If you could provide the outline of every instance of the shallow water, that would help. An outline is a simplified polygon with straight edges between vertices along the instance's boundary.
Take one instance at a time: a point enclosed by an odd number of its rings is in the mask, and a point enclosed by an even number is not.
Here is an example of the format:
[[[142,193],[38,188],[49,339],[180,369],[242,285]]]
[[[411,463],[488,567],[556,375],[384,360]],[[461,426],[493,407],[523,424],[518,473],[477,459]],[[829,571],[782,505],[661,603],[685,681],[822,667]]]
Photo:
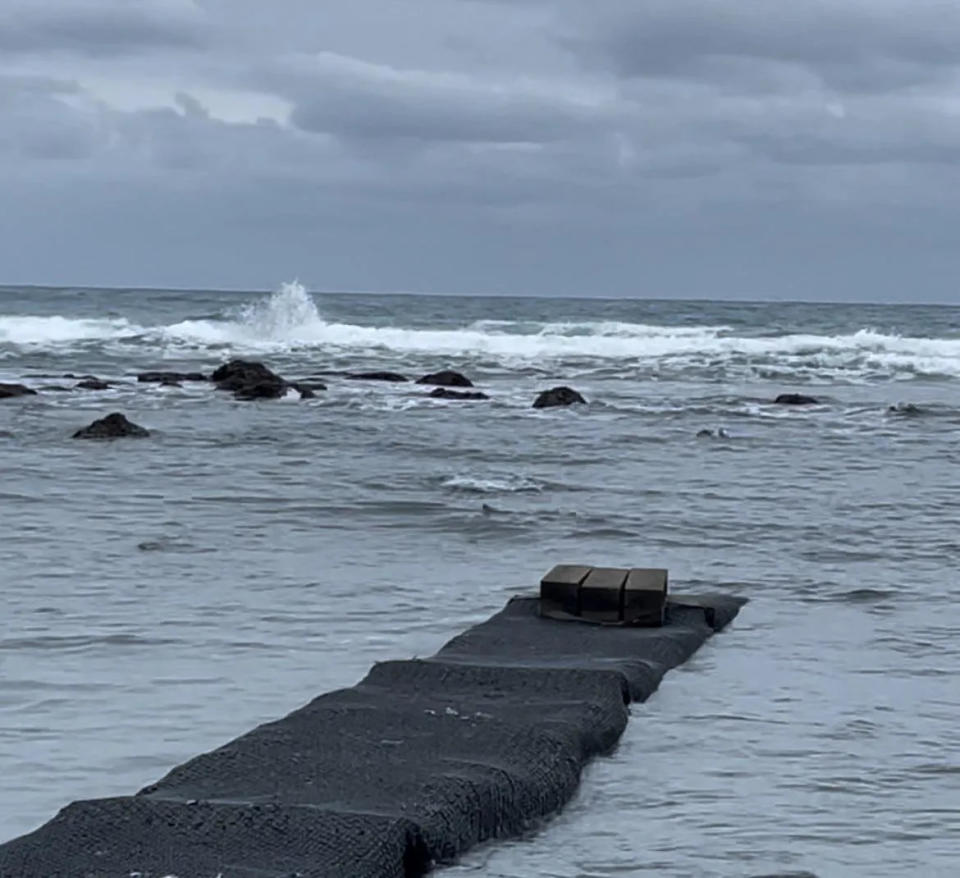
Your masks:
[[[739,620],[639,706],[617,751],[589,767],[580,793],[560,816],[524,839],[482,847],[448,872],[495,876],[739,876],[805,870],[821,875],[953,875],[960,852],[960,627],[956,611],[960,521],[960,309],[939,308],[308,295],[293,285],[275,296],[198,292],[0,289],[0,380],[71,387],[67,372],[126,382],[106,391],[55,392],[0,401],[3,617],[0,638],[0,840],[33,829],[73,798],[132,793],[180,761],[302,704],[319,692],[357,681],[375,660],[429,654],[466,626],[487,616],[559,559],[669,567],[673,590],[723,589],[752,598]],[[140,386],[130,377],[148,368],[209,369],[232,354],[257,356],[291,379],[325,374],[329,389],[314,400],[241,403],[204,385]],[[353,383],[331,373],[386,368],[416,376],[446,366],[463,369],[493,400],[477,404],[428,400],[422,386]],[[151,439],[100,444],[69,440],[71,431],[114,409],[154,431]],[[530,410],[535,391],[559,382],[577,387],[591,405],[563,410]],[[778,392],[815,393],[825,405],[790,410],[769,405]],[[721,427],[728,438],[696,438],[700,429]],[[915,403],[919,411],[888,412],[898,402]]]

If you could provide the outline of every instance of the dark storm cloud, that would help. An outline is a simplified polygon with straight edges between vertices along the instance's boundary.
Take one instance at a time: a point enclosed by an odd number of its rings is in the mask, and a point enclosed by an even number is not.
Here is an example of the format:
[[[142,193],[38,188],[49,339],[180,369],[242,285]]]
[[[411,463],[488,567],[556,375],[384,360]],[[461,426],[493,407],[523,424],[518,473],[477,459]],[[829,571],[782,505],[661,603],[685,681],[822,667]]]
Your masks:
[[[13,53],[61,50],[93,55],[109,55],[129,53],[149,48],[173,48],[196,47],[204,42],[206,24],[200,8],[190,0],[76,0],[72,3],[56,2],[52,0],[8,0],[0,10],[0,50]]]
[[[363,138],[409,138],[422,141],[509,142],[548,142],[577,136],[590,126],[609,120],[612,108],[603,106],[602,99],[579,98],[556,86],[550,89],[532,82],[501,82],[468,75],[416,70],[400,70],[324,52],[289,65],[270,77],[296,102],[291,121],[302,130],[336,133]]]
[[[613,67],[622,75],[660,75],[695,74],[704,59],[764,59],[806,65],[820,70],[867,65],[879,58],[927,67],[956,64],[960,58],[960,6],[940,0],[810,0],[797,4],[780,4],[762,0],[608,0],[596,4],[578,0],[539,4],[557,9],[561,25],[557,34],[567,45],[598,57],[604,54]]]
[[[588,292],[654,292],[753,296],[802,291],[805,277],[822,291],[830,271],[849,260],[837,296],[855,275],[894,293],[913,269],[951,290],[949,266],[960,266],[942,233],[960,220],[952,195],[960,178],[960,6],[926,0],[818,0],[788,6],[767,0],[334,0],[8,0],[0,5],[0,196],[15,208],[0,240],[0,265],[22,266],[25,280],[53,209],[83,226],[76,240],[64,226],[56,263],[70,283],[70,265],[120,264],[106,242],[121,240],[134,254],[124,272],[150,264],[191,282],[252,283],[272,283],[292,271],[320,286]],[[157,241],[158,252],[137,243],[137,228]],[[880,252],[888,262],[899,253],[905,266],[877,268]],[[158,274],[123,282],[165,282]]]

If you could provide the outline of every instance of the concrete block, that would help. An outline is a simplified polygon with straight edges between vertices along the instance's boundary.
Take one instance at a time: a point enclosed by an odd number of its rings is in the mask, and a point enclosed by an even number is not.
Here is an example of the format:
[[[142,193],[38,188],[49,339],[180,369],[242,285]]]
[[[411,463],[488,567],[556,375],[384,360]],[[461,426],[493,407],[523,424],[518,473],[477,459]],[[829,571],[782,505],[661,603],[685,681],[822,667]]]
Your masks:
[[[658,626],[663,624],[664,613],[668,584],[668,572],[664,569],[645,569],[635,568],[630,570],[623,587],[620,617],[626,624],[652,625]]]
[[[580,586],[591,570],[589,566],[575,565],[558,565],[542,578],[540,586],[540,598],[545,610],[557,610],[577,616],[580,612]]]
[[[585,619],[606,622],[618,622],[621,618],[621,598],[623,587],[629,573],[628,569],[596,567],[592,569],[580,586],[580,616]]]

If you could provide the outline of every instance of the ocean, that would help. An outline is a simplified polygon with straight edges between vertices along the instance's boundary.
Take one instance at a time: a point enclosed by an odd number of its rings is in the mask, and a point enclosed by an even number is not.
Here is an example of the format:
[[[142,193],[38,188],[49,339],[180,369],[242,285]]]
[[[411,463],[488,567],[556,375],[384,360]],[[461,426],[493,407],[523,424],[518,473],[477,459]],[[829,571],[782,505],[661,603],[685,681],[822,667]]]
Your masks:
[[[39,395],[0,400],[0,594],[0,841],[34,829],[72,799],[130,794],[184,760],[302,705],[320,692],[355,683],[376,660],[429,655],[460,630],[487,617],[558,562],[668,567],[673,591],[721,590],[751,599],[737,620],[638,706],[617,750],[589,766],[578,795],[561,814],[524,838],[483,846],[446,871],[450,876],[731,876],[805,871],[820,876],[953,876],[960,857],[960,478],[960,308],[953,307],[308,293],[294,282],[273,293],[0,287],[0,381],[28,384]],[[233,355],[260,360],[287,378],[325,381],[315,399],[242,402],[200,383],[173,387],[136,383],[136,372],[153,369],[209,371]],[[346,380],[346,371],[392,370],[414,377],[443,368],[460,369],[491,399],[471,402],[430,399],[423,385]],[[114,410],[151,430],[151,439],[74,442],[73,431]],[[576,388],[589,404],[534,411],[536,392],[559,384]],[[786,391],[813,394],[821,404],[797,408],[772,404]],[[68,374],[115,382],[107,391],[76,389]]]

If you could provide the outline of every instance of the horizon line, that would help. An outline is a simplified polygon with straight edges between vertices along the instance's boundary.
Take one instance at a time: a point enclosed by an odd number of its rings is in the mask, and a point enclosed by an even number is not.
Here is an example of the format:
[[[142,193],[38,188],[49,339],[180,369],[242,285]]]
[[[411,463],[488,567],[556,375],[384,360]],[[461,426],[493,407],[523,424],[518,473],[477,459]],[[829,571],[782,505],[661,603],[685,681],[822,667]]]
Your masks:
[[[326,295],[435,297],[436,298],[569,299],[573,300],[720,303],[755,305],[781,304],[856,305],[894,307],[934,307],[957,308],[960,304],[940,301],[890,301],[811,299],[766,299],[689,296],[670,297],[622,294],[589,295],[568,293],[545,294],[541,293],[478,292],[451,292],[403,290],[349,289],[313,289],[295,279],[282,283],[300,284],[309,294]],[[0,290],[29,290],[147,292],[255,294],[268,295],[278,292],[280,288],[204,287],[192,287],[176,285],[163,286],[93,285],[86,284],[0,283]]]

